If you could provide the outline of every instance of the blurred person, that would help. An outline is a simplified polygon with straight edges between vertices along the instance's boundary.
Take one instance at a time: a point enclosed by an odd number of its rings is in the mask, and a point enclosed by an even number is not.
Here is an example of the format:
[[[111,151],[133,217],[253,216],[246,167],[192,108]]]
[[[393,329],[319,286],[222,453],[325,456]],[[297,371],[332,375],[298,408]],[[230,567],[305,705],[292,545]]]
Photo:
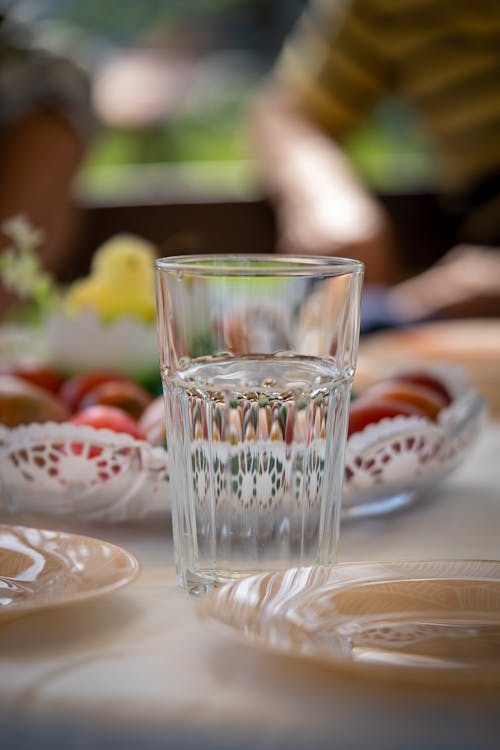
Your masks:
[[[90,100],[89,82],[83,71],[69,60],[51,54],[34,46],[25,27],[11,21],[5,13],[0,13],[0,251],[9,244],[9,240],[1,231],[1,227],[5,220],[17,215],[24,215],[44,235],[39,251],[43,267],[57,273],[67,260],[68,243],[73,214],[71,195],[72,180],[83,156],[94,126]],[[0,314],[10,306],[12,299],[0,285]]]
[[[347,255],[366,262],[366,281],[385,286],[367,289],[366,315],[374,317],[375,325],[392,324],[437,316],[500,315],[500,33],[500,4],[495,0],[341,0],[311,0],[286,43],[268,83],[259,92],[250,110],[251,136],[264,181],[277,209],[279,248],[282,252]],[[356,174],[342,148],[346,138],[383,98],[396,95],[410,102],[433,144],[439,173],[443,208],[454,223],[456,246],[422,275],[405,280],[390,220],[382,207]]]

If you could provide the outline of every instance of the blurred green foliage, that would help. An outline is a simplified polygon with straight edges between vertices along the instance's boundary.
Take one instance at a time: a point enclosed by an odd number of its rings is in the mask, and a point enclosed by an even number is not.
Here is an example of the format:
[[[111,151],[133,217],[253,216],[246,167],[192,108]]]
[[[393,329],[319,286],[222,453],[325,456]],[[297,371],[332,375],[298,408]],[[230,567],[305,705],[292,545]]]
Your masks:
[[[106,0],[50,0],[45,4],[51,14],[92,37],[125,43],[151,33],[155,33],[160,29],[176,22],[204,17],[213,18],[225,11],[251,4],[251,0]]]
[[[137,164],[151,164],[164,162],[221,161],[239,160],[248,157],[248,147],[244,133],[241,108],[237,104],[228,108],[218,108],[214,111],[179,116],[167,123],[145,130],[105,129],[97,139],[87,161],[88,168],[98,165]]]
[[[140,165],[189,165],[191,177],[196,182],[194,164],[222,164],[224,169],[219,170],[199,168],[200,184],[206,191],[212,178],[215,191],[227,183],[243,191],[253,184],[250,148],[246,138],[244,124],[246,101],[260,81],[255,69],[267,69],[281,41],[280,34],[285,34],[283,17],[297,15],[303,0],[277,0],[138,0],[134,2],[119,0],[41,0],[53,15],[88,38],[90,46],[106,47],[110,50],[142,44],[144,40],[165,39],[179,24],[206,35],[214,50],[239,49],[251,54],[258,65],[228,94],[224,79],[219,86],[223,91],[189,112],[180,111],[167,122],[144,130],[106,129],[99,134],[82,170],[82,184],[92,193],[119,191],[123,189],[123,172],[115,168],[128,165],[140,181]],[[390,103],[376,111],[372,119],[349,139],[347,150],[364,179],[376,190],[393,190],[423,187],[433,183],[434,175],[428,145],[411,113],[403,107]],[[231,163],[238,166],[228,172]],[[277,25],[266,25],[266,19]]]
[[[418,119],[415,113],[400,101],[387,101],[377,109],[371,118],[352,135],[346,145],[346,149],[357,169],[368,185],[378,190],[398,190],[427,188],[435,184],[436,177],[432,155],[432,147],[425,137],[423,129],[419,127]]]
[[[214,191],[244,192],[255,188],[255,177],[251,162],[251,153],[244,129],[244,100],[229,107],[214,108],[209,111],[180,117],[155,129],[146,131],[108,130],[101,134],[90,153],[82,174],[82,179],[88,192],[110,194],[123,191],[123,171],[106,169],[123,165],[132,165],[165,164],[191,165],[187,179],[192,183],[195,191],[210,192],[210,185]],[[361,176],[374,189],[384,191],[412,190],[425,189],[434,184],[435,176],[429,147],[410,114],[404,113],[392,106],[359,129],[349,140],[346,149]]]

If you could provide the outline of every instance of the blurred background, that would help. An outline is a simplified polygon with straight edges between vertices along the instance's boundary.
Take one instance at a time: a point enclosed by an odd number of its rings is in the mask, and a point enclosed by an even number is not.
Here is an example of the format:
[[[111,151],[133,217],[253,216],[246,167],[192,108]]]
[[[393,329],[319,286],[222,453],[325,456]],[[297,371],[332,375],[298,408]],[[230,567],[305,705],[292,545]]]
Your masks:
[[[101,126],[78,174],[77,191],[86,202],[124,202],[201,197],[250,198],[260,194],[244,127],[247,100],[269,70],[286,35],[304,5],[304,0],[143,0],[139,2],[116,0],[17,0],[8,4],[9,16],[28,26],[37,45],[79,62],[91,75],[94,105]],[[415,125],[410,111],[391,101],[380,107],[363,127],[350,137],[347,150],[367,183],[379,191],[397,192],[433,189],[432,163],[421,133]]]
[[[85,144],[77,156],[71,144],[46,146],[25,132],[24,144],[3,144],[3,173],[0,177],[0,201],[3,218],[25,212],[45,232],[40,254],[43,264],[64,284],[88,273],[95,249],[118,232],[134,233],[154,243],[159,255],[217,252],[273,252],[279,238],[275,208],[260,180],[247,129],[249,104],[273,67],[285,40],[306,5],[306,0],[27,0],[0,0],[0,14],[8,47],[21,39],[21,49],[41,50],[40,57],[22,81],[0,79],[0,95],[14,101],[29,97],[27,90],[62,84],[77,126]],[[377,194],[391,219],[406,274],[427,268],[450,247],[449,228],[437,206],[433,154],[408,104],[386,99],[342,144],[363,182]],[[89,110],[81,107],[82,80],[89,81],[93,124],[88,128]],[[59,62],[69,61],[85,71],[85,79],[58,72]],[[49,76],[43,61],[52,57],[56,61]],[[25,200],[26,186],[31,185],[30,203]],[[16,167],[24,153],[23,173]],[[5,168],[5,154],[10,155],[10,170]],[[17,199],[10,186],[16,181]],[[53,179],[43,179],[53,169]]]

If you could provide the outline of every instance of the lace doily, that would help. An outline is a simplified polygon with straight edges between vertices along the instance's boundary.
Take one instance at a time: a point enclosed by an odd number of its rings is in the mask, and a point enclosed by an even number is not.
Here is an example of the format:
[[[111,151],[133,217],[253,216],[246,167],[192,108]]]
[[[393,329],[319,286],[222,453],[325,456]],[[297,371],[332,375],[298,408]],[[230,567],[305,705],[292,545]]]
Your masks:
[[[352,435],[347,444],[344,495],[344,506],[346,510],[392,497],[415,494],[445,477],[466,457],[475,441],[484,421],[485,411],[483,402],[473,391],[467,390],[455,398],[451,405],[441,411],[437,423],[414,417],[395,417],[366,427],[362,432]]]
[[[207,440],[196,440],[193,453],[193,472],[195,500],[199,508],[206,507],[211,500],[211,480],[215,489],[215,506],[219,507],[229,502],[236,503],[241,511],[273,512],[281,506],[291,492],[298,510],[303,507],[302,500],[303,494],[310,509],[320,505],[323,484],[325,440],[318,440],[307,452],[307,467],[302,457],[304,450],[303,444],[289,446],[281,442],[259,440],[250,444],[241,442],[234,446],[222,443],[210,446]],[[211,453],[213,457],[212,463],[209,459]]]
[[[30,512],[61,516],[70,515],[80,518],[119,521],[151,516],[168,511],[168,500],[165,490],[167,478],[167,459],[165,451],[124,434],[67,424],[44,423],[22,426],[12,429],[0,428],[0,508],[13,512]]]
[[[13,429],[0,428],[0,509],[16,512],[36,512],[110,521],[133,520],[170,512],[167,452],[124,434],[67,424],[48,423],[23,426]],[[399,417],[383,420],[351,436],[347,443],[343,505],[345,512],[404,493],[415,493],[445,477],[467,455],[483,423],[484,411],[482,402],[473,391],[466,390],[441,412],[437,422],[415,417]],[[308,508],[318,508],[321,498],[324,476],[325,441],[317,439],[304,454],[304,446],[269,440],[232,445],[227,442],[210,443],[201,438],[193,444],[193,489],[198,507],[206,507],[211,498],[210,482],[214,481],[216,505],[236,501],[241,510],[275,511],[290,492],[301,507],[303,494]]]

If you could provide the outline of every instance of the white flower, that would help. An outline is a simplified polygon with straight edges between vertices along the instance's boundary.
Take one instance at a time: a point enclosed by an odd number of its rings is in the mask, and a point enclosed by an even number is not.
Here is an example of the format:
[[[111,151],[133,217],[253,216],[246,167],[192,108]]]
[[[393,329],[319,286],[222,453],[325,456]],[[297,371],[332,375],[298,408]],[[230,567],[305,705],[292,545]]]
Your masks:
[[[18,248],[22,250],[26,248],[33,249],[41,244],[43,237],[43,232],[32,225],[25,215],[16,215],[2,222],[2,230],[5,235],[9,237]]]

